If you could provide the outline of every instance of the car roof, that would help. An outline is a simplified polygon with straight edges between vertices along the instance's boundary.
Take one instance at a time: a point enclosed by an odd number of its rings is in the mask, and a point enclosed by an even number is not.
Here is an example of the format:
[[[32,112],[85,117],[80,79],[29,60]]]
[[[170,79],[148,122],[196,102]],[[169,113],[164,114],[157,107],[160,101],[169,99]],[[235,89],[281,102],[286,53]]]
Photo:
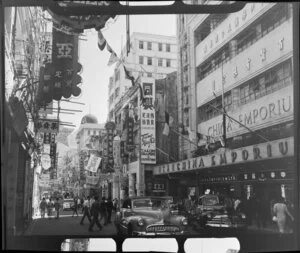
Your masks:
[[[198,198],[212,197],[219,197],[217,195],[209,194],[205,194],[207,195],[203,195]]]
[[[173,197],[171,196],[142,196],[144,197],[140,196],[137,196],[129,198],[132,200],[141,199],[149,198],[162,199],[173,199]]]

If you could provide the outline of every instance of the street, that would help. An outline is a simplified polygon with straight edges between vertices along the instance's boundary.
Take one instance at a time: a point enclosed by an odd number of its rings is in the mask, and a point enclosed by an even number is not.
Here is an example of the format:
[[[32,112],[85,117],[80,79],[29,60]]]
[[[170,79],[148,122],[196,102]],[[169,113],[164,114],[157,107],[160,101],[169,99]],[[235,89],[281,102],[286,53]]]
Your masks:
[[[86,236],[93,235],[91,236],[115,235],[116,233],[115,227],[113,223],[106,225],[108,226],[103,226],[102,230],[98,231],[96,224],[94,227],[94,232],[88,232],[88,226],[89,222],[87,218],[85,218],[84,225],[79,224],[82,217],[81,213],[77,216],[72,217],[72,211],[63,211],[59,219],[51,218],[52,219],[45,218],[43,219],[39,217],[33,220],[28,229],[26,230],[25,235],[29,235],[34,236],[38,235],[40,236],[49,235],[54,236],[59,235],[68,236],[79,235]],[[113,222],[113,216],[112,219]]]

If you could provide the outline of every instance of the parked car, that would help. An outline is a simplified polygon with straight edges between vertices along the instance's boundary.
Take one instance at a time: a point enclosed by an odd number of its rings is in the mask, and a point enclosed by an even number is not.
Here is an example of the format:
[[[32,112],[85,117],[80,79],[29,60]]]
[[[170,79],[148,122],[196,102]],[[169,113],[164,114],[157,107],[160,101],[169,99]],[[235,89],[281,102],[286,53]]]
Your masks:
[[[246,221],[246,215],[243,213],[228,209],[223,201],[220,201],[220,197],[216,195],[212,195],[208,194],[209,195],[204,195],[199,197],[197,202],[197,206],[194,214],[193,221],[192,225],[194,229],[205,228],[203,227],[210,228],[234,228],[245,229],[247,228]]]
[[[121,234],[129,236],[137,236],[141,235],[144,236],[167,235],[184,235],[188,233],[187,231],[188,223],[186,217],[177,214],[177,212],[172,212],[172,205],[173,201],[172,197],[164,197],[148,196],[146,197],[136,197],[126,200],[125,208],[121,208],[119,212],[118,211],[116,215],[115,224],[118,234]]]
[[[72,199],[64,199],[63,202],[63,210],[72,210],[72,209],[74,205],[74,200]]]

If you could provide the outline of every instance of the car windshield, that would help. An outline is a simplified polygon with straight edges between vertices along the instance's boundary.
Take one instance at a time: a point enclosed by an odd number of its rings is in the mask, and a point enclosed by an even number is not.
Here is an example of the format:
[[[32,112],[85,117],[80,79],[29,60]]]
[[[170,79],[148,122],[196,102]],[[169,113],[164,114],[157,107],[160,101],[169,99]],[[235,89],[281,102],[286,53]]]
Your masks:
[[[133,200],[133,208],[143,208],[158,209],[162,208],[164,206],[168,203],[168,200],[164,199],[140,199],[136,200]]]
[[[208,196],[210,197],[206,197],[202,198],[202,201],[203,205],[210,206],[218,205],[219,204],[219,200],[217,196]]]

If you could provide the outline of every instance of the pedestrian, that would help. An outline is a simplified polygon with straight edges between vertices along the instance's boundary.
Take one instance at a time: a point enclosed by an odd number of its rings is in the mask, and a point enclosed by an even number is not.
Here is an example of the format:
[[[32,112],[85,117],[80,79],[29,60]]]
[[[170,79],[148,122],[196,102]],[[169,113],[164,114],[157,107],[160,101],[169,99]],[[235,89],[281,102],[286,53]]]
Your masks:
[[[90,211],[91,205],[90,198],[88,195],[86,201],[84,201],[83,206],[84,206],[84,210],[82,219],[81,220],[80,225],[84,225],[84,223],[83,223],[86,216],[91,224],[91,216]]]
[[[79,197],[77,197],[77,203],[78,211],[80,209],[81,205],[81,201]]]
[[[111,218],[112,212],[114,208],[113,203],[110,197],[109,197],[106,204],[107,206],[106,205],[107,209],[107,222],[110,223],[111,223]]]
[[[117,212],[118,206],[118,200],[116,197],[113,201],[113,211],[116,212]]]
[[[48,203],[47,206],[47,214],[49,219],[51,219],[52,215],[53,208],[54,206],[51,198],[50,198]]]
[[[81,201],[81,207],[82,211],[81,209],[83,215],[84,211],[84,204],[83,206],[84,202],[84,198],[81,198],[80,203]]]
[[[43,198],[40,204],[41,216],[43,219],[45,216],[45,215],[47,204],[45,198]]]
[[[73,211],[72,217],[74,217],[75,212],[77,215],[78,218],[78,211],[77,213],[78,207],[77,200],[78,199],[74,198]]]
[[[95,195],[94,200],[95,200],[92,205],[91,208],[92,221],[91,221],[88,231],[93,232],[93,228],[95,224],[98,226],[99,230],[103,229],[102,228],[101,224],[99,222],[98,218],[100,210],[100,205],[98,199],[97,195],[96,197]]]
[[[273,216],[272,220],[277,223],[280,234],[282,234],[286,232],[287,219],[287,215],[293,222],[294,220],[294,218],[290,212],[289,212],[287,207],[285,203],[284,202],[284,198],[280,197],[278,201],[274,204],[273,211]]]
[[[59,198],[57,198],[55,204],[54,203],[55,210],[57,215],[56,218],[59,219],[59,213],[61,205],[60,206]]]
[[[100,204],[100,224],[103,218],[104,220],[104,226],[108,225],[107,224],[107,209],[106,198],[104,197],[102,197],[102,200]]]

